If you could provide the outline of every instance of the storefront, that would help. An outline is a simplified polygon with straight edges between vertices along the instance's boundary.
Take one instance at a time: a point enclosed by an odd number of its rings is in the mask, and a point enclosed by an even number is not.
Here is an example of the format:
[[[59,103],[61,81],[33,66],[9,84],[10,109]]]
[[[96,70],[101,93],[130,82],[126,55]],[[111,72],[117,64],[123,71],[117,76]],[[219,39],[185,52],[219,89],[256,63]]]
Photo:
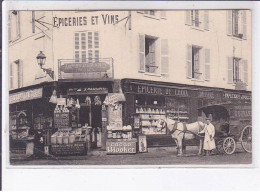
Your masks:
[[[10,140],[10,152],[15,153],[30,155],[35,154],[42,154],[44,151],[44,145],[48,145],[50,142],[50,135],[53,131],[53,111],[55,106],[49,102],[50,97],[54,88],[55,83],[53,82],[36,85],[11,91],[9,97],[9,118]],[[36,150],[39,153],[35,153]]]
[[[225,102],[232,100],[244,102],[251,100],[251,92],[230,90],[226,90],[219,88],[213,88],[197,86],[192,86],[180,84],[176,84],[150,81],[128,79],[124,79],[122,82],[122,86],[126,99],[123,115],[126,124],[132,124],[133,128],[133,132],[136,137],[141,134],[146,135],[148,147],[159,146],[168,146],[176,144],[171,137],[165,130],[160,131],[157,127],[158,121],[161,119],[170,118],[182,122],[191,123],[199,120],[204,122],[206,116],[199,108],[209,104]],[[189,142],[191,144],[198,145],[197,141]]]

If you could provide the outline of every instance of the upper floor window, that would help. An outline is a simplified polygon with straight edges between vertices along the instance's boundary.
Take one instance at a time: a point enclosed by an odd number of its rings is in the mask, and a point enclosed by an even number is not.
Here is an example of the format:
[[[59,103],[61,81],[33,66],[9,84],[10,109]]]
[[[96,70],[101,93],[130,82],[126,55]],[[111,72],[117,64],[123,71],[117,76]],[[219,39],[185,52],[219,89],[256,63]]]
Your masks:
[[[186,58],[187,78],[191,78],[199,80],[202,80],[204,77],[204,80],[210,80],[210,49],[209,49],[194,45],[187,45],[187,54]]]
[[[227,34],[238,38],[245,39],[247,38],[247,22],[246,11],[244,10],[228,10],[227,13]]]
[[[160,75],[161,74],[163,75],[168,74],[168,40],[166,39],[161,39],[157,37],[154,37],[146,35],[141,35],[140,33],[139,38],[139,72],[149,73],[154,74]]]
[[[228,57],[228,83],[232,83],[241,82],[248,83],[248,64],[247,60],[244,60],[240,58],[236,57]]]
[[[9,71],[9,87],[10,89],[14,89],[19,88],[23,86],[23,71],[22,62],[21,60],[17,60],[15,61],[11,63],[10,62]]]
[[[8,17],[9,22],[8,27],[8,31],[9,41],[14,41],[20,38],[20,15],[19,11],[10,11]]]
[[[76,32],[74,36],[74,41],[75,45],[74,50],[74,54],[75,62],[86,62],[88,58],[88,61],[94,61],[92,60],[98,61],[100,56],[99,49],[99,33],[97,32],[87,31],[89,32]]]
[[[144,15],[145,16],[157,19],[161,18],[162,19],[166,19],[166,11],[162,10],[158,11],[159,10],[147,10],[143,11],[138,11],[139,13],[143,13]]]
[[[186,25],[192,26],[197,28],[200,29],[209,30],[209,12],[206,10],[187,10],[186,13]]]

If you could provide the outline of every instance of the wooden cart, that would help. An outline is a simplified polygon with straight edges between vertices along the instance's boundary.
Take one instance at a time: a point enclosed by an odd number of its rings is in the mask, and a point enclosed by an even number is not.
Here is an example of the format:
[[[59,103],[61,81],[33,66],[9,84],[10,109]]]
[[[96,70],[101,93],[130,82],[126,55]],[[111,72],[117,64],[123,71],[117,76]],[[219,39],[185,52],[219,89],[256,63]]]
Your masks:
[[[235,151],[238,143],[240,143],[245,151],[251,153],[252,151],[252,119],[251,114],[252,110],[251,103],[239,102],[236,103],[228,102],[229,103],[213,104],[200,108],[207,116],[212,115],[213,125],[215,125],[216,131],[215,138],[217,150],[221,153],[229,154],[233,154]]]

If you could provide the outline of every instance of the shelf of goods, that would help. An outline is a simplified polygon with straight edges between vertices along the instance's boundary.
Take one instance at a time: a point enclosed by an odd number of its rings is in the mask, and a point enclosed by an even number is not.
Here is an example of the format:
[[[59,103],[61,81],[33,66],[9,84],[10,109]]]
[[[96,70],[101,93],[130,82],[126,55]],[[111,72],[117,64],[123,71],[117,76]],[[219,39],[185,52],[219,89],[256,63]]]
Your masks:
[[[166,129],[162,129],[158,128],[159,121],[162,119],[166,120],[166,113],[164,109],[163,108],[139,107],[140,108],[136,108],[136,114],[139,115],[140,123],[140,127],[142,134],[149,135],[166,134]]]
[[[87,152],[86,141],[87,143],[86,132],[86,128],[82,127],[83,128],[75,128],[77,129],[68,128],[60,129],[55,133],[51,136],[51,153],[55,155],[67,155],[84,154]]]
[[[116,129],[109,126],[107,126],[107,139],[131,139],[133,135],[132,132],[132,128],[129,124],[129,126],[124,126],[120,129]]]

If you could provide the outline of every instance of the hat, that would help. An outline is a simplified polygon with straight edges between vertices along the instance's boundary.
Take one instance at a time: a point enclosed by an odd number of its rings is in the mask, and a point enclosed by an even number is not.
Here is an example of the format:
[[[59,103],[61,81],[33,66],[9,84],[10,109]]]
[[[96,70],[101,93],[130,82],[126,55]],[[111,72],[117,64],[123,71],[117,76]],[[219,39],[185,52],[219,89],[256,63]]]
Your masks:
[[[206,118],[206,120],[210,120],[211,122],[212,118],[212,114],[209,114]]]

